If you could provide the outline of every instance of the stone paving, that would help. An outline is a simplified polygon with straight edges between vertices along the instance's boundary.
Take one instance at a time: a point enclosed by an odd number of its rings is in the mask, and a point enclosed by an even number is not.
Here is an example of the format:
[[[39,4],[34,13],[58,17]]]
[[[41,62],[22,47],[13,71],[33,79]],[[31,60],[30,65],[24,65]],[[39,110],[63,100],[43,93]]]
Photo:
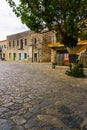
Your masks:
[[[81,127],[87,116],[87,78],[76,78],[65,75],[66,67],[61,66],[57,66],[56,69],[52,69],[50,63],[27,63],[7,62],[0,62],[0,130],[70,130],[72,129],[77,130],[83,128]],[[87,123],[83,129],[83,130],[87,130],[86,125],[87,127]]]

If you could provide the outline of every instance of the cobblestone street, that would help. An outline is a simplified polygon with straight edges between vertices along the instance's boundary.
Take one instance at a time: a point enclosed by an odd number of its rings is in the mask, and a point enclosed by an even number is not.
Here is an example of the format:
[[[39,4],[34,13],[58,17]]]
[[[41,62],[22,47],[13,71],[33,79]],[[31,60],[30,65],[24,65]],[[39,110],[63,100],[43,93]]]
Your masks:
[[[65,70],[66,72],[67,67],[59,66],[56,67],[56,69],[52,69],[50,63],[27,63],[7,62],[0,62],[0,130],[72,130],[70,129],[78,130],[80,129],[83,122],[87,116],[87,78],[76,78],[65,75]]]

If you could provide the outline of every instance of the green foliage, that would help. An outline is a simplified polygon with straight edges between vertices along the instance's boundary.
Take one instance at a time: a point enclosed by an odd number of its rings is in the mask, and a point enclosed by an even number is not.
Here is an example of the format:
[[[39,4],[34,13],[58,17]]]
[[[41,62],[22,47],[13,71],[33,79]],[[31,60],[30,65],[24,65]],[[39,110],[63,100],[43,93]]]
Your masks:
[[[57,38],[61,41],[60,42],[66,46],[71,47],[76,46],[77,42],[78,42],[78,38],[79,34],[84,26],[87,26],[86,21],[87,23],[87,0],[20,0],[20,2],[17,6],[13,1],[15,0],[6,0],[13,9],[13,10],[17,16],[18,17],[20,17],[23,23],[27,25],[31,30],[38,32],[42,31],[42,30],[47,28],[49,30],[55,30]]]
[[[75,65],[73,67],[71,63],[70,65],[70,69],[66,71],[65,75],[66,74],[70,76],[79,77],[84,77],[83,69],[83,65],[81,63],[80,64],[78,60],[77,63],[73,64]]]
[[[80,39],[83,40],[87,40],[87,31],[85,34],[84,32],[80,34]]]
[[[57,62],[52,62],[52,68],[54,69],[57,64]]]
[[[52,65],[57,65],[57,62],[52,62]]]

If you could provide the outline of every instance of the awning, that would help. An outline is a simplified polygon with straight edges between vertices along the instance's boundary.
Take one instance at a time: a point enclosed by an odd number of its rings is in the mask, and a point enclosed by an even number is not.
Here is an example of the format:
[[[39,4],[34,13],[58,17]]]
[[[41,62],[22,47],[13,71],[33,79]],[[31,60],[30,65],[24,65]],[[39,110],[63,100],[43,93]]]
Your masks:
[[[48,47],[63,47],[64,45],[59,42],[55,43],[50,43],[49,42]],[[81,40],[76,44],[79,45],[83,45],[87,44],[87,40]]]
[[[77,45],[83,45],[87,44],[87,40],[82,40],[78,41]]]
[[[77,53],[79,53],[84,50],[87,49],[87,44],[85,45],[83,45],[78,51],[77,49]]]
[[[87,49],[87,40],[81,40],[77,43],[77,47],[78,45],[80,48],[76,47],[72,49],[69,49],[69,53],[72,54],[77,54],[86,49]],[[52,43],[48,44],[48,47],[50,47],[53,48],[51,47],[55,48],[64,47],[64,45],[59,42],[55,43]],[[81,47],[79,46],[81,45]]]

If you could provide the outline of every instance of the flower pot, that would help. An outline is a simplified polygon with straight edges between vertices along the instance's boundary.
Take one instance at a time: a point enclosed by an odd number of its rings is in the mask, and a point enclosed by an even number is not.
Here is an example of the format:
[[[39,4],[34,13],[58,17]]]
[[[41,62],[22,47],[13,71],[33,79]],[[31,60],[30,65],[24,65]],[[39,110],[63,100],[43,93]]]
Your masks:
[[[55,66],[56,65],[52,64],[52,69],[55,69]]]

